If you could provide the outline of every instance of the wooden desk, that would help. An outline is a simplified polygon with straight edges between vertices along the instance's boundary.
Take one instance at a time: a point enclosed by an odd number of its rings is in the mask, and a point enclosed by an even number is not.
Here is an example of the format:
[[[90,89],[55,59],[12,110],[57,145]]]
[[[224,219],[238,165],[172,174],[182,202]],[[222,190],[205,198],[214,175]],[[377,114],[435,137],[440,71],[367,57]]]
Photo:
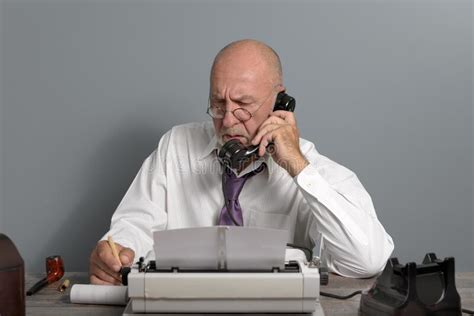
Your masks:
[[[71,304],[69,300],[69,294],[70,288],[66,291],[62,293],[56,290],[61,281],[50,285],[34,295],[26,298],[26,311],[27,315],[85,315],[89,316],[96,315],[121,315],[124,307],[116,306],[85,305]],[[344,278],[334,275],[330,275],[329,281],[329,285],[321,287],[321,290],[341,295],[344,295],[360,289],[365,289],[371,286],[375,279],[352,279]],[[347,316],[352,315],[356,316],[358,312],[358,308],[360,299],[360,295],[347,300],[338,300],[325,297],[321,297],[321,304],[326,315],[342,315]],[[460,295],[462,299],[463,308],[474,309],[474,272],[468,272],[466,273],[456,273],[457,277],[456,284]],[[72,272],[67,274],[62,280],[68,278],[72,284],[79,283],[89,283],[87,273],[83,272]],[[42,276],[34,274],[26,276],[26,289],[29,289],[33,284],[39,280]]]

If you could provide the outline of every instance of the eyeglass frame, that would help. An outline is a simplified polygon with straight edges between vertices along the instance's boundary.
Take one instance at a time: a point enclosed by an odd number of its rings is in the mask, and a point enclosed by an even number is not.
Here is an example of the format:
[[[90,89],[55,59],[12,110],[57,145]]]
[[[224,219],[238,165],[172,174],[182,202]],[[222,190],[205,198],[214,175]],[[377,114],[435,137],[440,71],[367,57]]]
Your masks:
[[[280,85],[282,84],[278,84],[274,86],[273,85],[272,90],[269,94],[254,111],[251,112],[248,110],[239,106],[236,109],[232,110],[227,110],[223,111],[223,116],[220,118],[212,116],[210,109],[211,109],[210,100],[211,97],[209,95],[208,102],[208,106],[206,112],[211,118],[216,119],[222,119],[225,117],[226,113],[231,112],[233,116],[241,122],[245,122],[249,120],[253,117],[253,114],[257,112],[261,107],[261,106],[267,102],[270,97],[274,92],[274,89]],[[245,120],[243,120],[239,119],[235,114],[235,110],[236,112],[237,110],[241,110],[246,112],[247,114],[248,112],[249,118]]]

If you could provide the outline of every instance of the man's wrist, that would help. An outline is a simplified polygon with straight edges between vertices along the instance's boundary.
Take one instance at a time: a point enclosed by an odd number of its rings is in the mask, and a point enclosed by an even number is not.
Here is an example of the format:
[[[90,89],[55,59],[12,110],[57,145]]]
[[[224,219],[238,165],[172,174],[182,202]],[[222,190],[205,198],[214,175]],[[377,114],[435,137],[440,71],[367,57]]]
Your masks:
[[[294,178],[295,177],[305,168],[310,164],[308,160],[302,155],[294,159],[290,160],[287,165],[286,171],[290,174],[290,176]]]

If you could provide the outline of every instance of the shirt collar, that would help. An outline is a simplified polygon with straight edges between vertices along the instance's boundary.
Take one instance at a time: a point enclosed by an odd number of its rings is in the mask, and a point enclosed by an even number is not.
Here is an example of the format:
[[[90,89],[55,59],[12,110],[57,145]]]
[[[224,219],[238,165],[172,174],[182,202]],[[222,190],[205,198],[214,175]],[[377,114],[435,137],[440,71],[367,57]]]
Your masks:
[[[198,160],[203,160],[214,152],[220,149],[220,146],[217,140],[217,138],[215,134],[214,133],[209,142],[198,155]]]
[[[221,146],[217,139],[217,137],[214,132],[209,142],[198,155],[198,160],[203,160],[211,155],[213,159],[217,159],[217,153]],[[267,152],[261,159],[262,162],[266,164],[266,168],[269,176],[270,175],[277,170],[274,170],[279,167],[273,160],[271,156]],[[258,168],[261,164],[254,163],[255,168],[254,169]]]

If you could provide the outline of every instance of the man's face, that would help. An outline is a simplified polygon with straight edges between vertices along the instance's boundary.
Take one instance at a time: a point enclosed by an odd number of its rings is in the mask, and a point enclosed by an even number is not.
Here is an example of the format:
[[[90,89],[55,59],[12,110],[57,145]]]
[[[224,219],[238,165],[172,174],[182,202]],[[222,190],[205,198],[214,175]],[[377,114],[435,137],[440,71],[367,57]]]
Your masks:
[[[275,100],[277,91],[269,79],[268,69],[259,63],[250,67],[223,62],[216,65],[211,77],[210,100],[211,105],[217,105],[227,111],[223,119],[213,119],[216,135],[220,143],[222,144],[236,137],[243,145],[249,145],[251,141],[256,134],[260,125],[268,118],[272,111]],[[248,121],[241,121],[231,112],[240,107],[246,109],[253,115]]]

